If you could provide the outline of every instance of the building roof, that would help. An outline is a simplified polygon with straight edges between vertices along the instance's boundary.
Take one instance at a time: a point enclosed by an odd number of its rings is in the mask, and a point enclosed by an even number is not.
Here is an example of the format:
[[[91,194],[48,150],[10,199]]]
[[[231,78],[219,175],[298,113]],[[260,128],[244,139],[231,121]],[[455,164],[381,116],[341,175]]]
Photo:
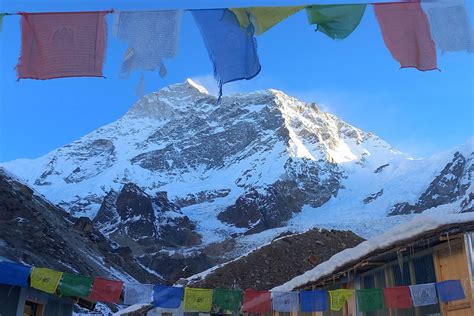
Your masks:
[[[419,215],[412,220],[403,224],[397,226],[378,236],[361,243],[353,248],[346,249],[334,255],[328,260],[318,265],[314,268],[300,275],[295,277],[287,282],[273,288],[272,291],[290,291],[294,289],[304,287],[311,283],[314,284],[326,278],[332,277],[337,273],[348,270],[361,263],[372,256],[380,254],[388,250],[395,250],[401,246],[408,246],[415,243],[417,240],[444,233],[474,230],[474,213],[467,213],[463,214],[431,215]]]
[[[208,270],[189,278],[186,286],[206,288],[231,288],[235,287],[243,289],[248,288],[263,290],[267,290],[284,282],[313,268],[318,264],[328,259],[334,254],[344,249],[353,247],[363,241],[364,239],[349,231],[325,230],[313,229],[304,233],[290,235],[278,238],[272,242],[248,254],[230,262]]]

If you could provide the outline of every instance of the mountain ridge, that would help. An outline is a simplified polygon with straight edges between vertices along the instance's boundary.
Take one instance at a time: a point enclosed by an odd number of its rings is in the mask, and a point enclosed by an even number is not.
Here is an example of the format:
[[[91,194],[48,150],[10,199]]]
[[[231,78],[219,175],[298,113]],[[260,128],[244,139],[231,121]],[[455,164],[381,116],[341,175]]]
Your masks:
[[[302,232],[317,227],[352,231],[367,238],[422,212],[445,213],[472,211],[473,197],[473,138],[458,148],[423,159],[414,159],[396,149],[375,134],[364,131],[320,109],[313,103],[304,103],[280,91],[272,89],[224,97],[217,106],[215,98],[194,82],[188,80],[147,95],[136,102],[123,117],[37,159],[12,161],[0,165],[23,178],[37,190],[75,216],[89,216],[97,228],[114,243],[129,246],[145,265],[159,268],[153,258],[160,257],[161,262],[173,262],[183,269],[190,265],[204,267],[239,256],[286,231]],[[166,271],[177,277],[183,277],[176,271]],[[181,240],[174,230],[185,236]]]

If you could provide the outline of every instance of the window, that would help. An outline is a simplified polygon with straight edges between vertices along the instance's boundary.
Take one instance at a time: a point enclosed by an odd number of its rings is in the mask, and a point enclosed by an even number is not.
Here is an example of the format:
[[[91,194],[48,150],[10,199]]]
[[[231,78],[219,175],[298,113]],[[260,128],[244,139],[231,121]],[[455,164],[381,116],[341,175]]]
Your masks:
[[[394,279],[394,286],[406,286],[411,284],[411,276],[410,271],[409,262],[404,262],[401,268],[397,262],[397,264],[392,266],[392,271]]]
[[[436,281],[436,277],[434,263],[432,254],[431,254],[410,258],[404,258],[403,262],[400,266],[398,260],[388,265],[387,268],[372,272],[363,276],[362,281],[362,286],[365,288],[381,288],[389,286],[408,286],[414,284],[431,283]],[[394,310],[392,315],[403,316],[415,316],[418,309],[418,315],[438,315],[440,311],[439,309],[439,305],[432,305],[428,306],[401,310]],[[368,313],[365,313],[365,316],[376,316],[389,315],[389,311],[385,309],[380,311]],[[386,282],[385,273],[392,276],[392,282]]]
[[[368,274],[370,275],[365,275],[363,278],[363,288],[374,288],[375,286],[375,279],[373,274]]]
[[[469,262],[471,270],[471,279],[474,278],[474,232],[468,232],[470,233],[466,233],[466,244],[467,242],[466,248]]]
[[[420,257],[414,258],[413,261],[413,265],[414,267],[416,284],[431,283],[436,282],[436,276],[433,258],[431,254]],[[440,313],[440,309],[438,304],[436,305],[432,305],[421,307],[419,308],[422,315],[429,315],[433,314],[435,315]]]
[[[42,316],[43,314],[43,305],[41,304],[29,301],[25,301],[24,311],[23,312],[23,316]]]

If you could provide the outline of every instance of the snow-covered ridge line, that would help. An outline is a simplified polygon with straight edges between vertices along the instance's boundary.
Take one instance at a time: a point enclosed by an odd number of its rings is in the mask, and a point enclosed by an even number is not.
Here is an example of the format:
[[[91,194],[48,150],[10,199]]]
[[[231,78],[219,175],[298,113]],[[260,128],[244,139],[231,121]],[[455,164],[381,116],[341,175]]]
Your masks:
[[[172,234],[181,228],[185,232],[181,247],[173,243],[162,249],[153,241],[153,249],[145,249],[146,254],[170,252],[188,259],[199,252],[219,257],[214,264],[233,259],[267,243],[284,231],[299,233],[316,227],[352,231],[365,238],[369,238],[422,212],[445,214],[457,210],[470,211],[473,207],[469,195],[474,188],[472,141],[456,149],[425,159],[412,159],[372,133],[366,132],[319,108],[313,103],[306,103],[273,89],[225,96],[220,104],[202,87],[189,80],[149,94],[137,101],[123,117],[37,159],[21,159],[0,164],[50,200],[76,217],[87,216],[111,240],[122,234],[134,237],[128,242],[146,244],[146,236],[180,238]],[[118,194],[131,183],[148,195],[136,194],[135,190],[123,193],[131,198],[118,199]],[[96,219],[100,209],[111,216]],[[115,246],[130,246],[123,241],[113,241]],[[225,247],[225,253],[214,254],[219,247]],[[187,278],[198,270],[179,277]],[[137,217],[146,210],[147,217]],[[149,231],[152,226],[161,229]],[[141,251],[133,254],[140,258]]]
[[[467,213],[465,214],[456,214],[432,216],[428,215],[420,215],[411,221],[399,225],[378,236],[364,242],[353,248],[347,249],[333,256],[327,261],[320,264],[313,269],[293,279],[282,285],[275,287],[270,291],[290,291],[298,287],[321,278],[329,275],[346,264],[361,259],[368,254],[374,251],[386,248],[394,244],[398,241],[413,238],[425,232],[433,230],[446,225],[461,223],[474,222],[474,213]]]

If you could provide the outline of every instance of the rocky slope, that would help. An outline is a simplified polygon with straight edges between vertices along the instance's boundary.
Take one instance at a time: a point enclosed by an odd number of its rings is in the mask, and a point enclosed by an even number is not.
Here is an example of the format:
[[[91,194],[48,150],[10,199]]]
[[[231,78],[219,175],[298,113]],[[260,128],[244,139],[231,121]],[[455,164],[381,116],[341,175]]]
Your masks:
[[[243,289],[249,288],[263,290],[269,289],[282,284],[303,273],[313,268],[320,263],[326,261],[333,255],[345,249],[354,247],[365,240],[349,231],[323,230],[313,229],[304,233],[298,234],[292,234],[288,232],[274,240],[270,243],[244,256],[225,264],[213,268],[191,277],[187,280],[180,280],[181,284],[185,281],[187,286],[191,287],[212,288],[231,288],[235,287]]]
[[[76,219],[48,201],[42,196],[1,168],[0,170],[0,256],[11,260],[41,267],[48,267],[60,271],[92,276],[104,276],[125,281],[156,282],[163,280],[154,273],[151,273],[131,256],[130,249],[122,247],[111,247],[107,239],[93,228],[91,221],[87,218]]]
[[[317,227],[351,230],[364,237],[369,237],[422,212],[447,213],[473,210],[473,138],[460,147],[426,159],[414,159],[395,149],[376,135],[363,131],[320,109],[314,104],[307,104],[274,89],[224,97],[220,104],[202,87],[189,80],[183,83],[172,85],[142,98],[120,119],[94,131],[74,142],[33,160],[22,159],[1,164],[75,217],[86,216],[93,220],[95,227],[116,245],[128,246],[141,263],[172,279],[188,276],[217,263],[234,258],[267,242],[286,230],[298,232]]]

